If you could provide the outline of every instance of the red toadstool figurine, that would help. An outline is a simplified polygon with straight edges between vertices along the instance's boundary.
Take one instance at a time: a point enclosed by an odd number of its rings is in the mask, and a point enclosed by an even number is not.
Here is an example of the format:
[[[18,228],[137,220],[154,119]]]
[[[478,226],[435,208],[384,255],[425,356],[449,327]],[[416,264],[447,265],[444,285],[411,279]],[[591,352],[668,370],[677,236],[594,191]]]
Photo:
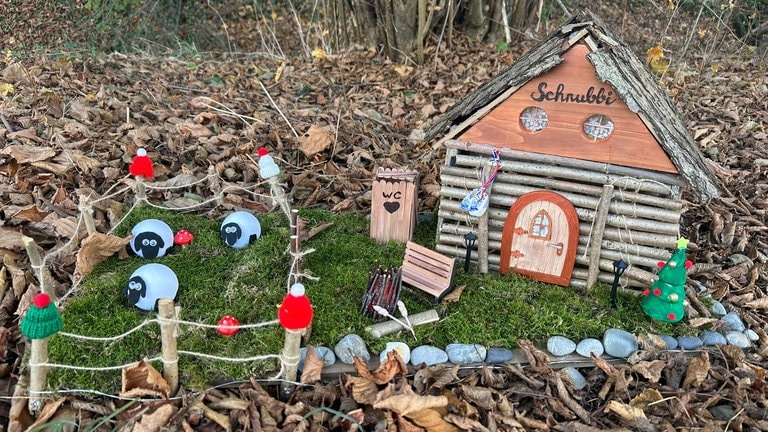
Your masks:
[[[142,176],[148,179],[152,178],[154,174],[152,162],[147,153],[146,149],[140,148],[136,151],[136,155],[133,160],[129,167],[129,173],[135,177]]]
[[[174,244],[179,246],[184,247],[192,243],[194,236],[190,231],[183,229],[178,231],[174,238]]]
[[[227,316],[222,317],[217,324],[217,331],[220,335],[229,337],[234,335],[238,332],[239,328],[239,321],[235,318],[230,315],[225,315]]]
[[[313,309],[308,298],[305,294],[305,286],[299,283],[294,283],[279,308],[278,313],[278,320],[283,327],[287,330],[295,331],[304,329],[310,326],[313,315]]]

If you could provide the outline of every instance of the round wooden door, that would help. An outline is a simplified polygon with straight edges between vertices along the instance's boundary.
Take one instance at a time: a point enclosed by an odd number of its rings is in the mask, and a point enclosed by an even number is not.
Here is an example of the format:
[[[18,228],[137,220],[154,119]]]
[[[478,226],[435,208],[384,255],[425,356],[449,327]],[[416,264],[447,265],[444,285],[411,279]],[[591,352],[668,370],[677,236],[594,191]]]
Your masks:
[[[572,204],[563,196],[551,191],[534,191],[519,197],[513,204],[506,219],[502,235],[502,246],[500,264],[500,273],[505,274],[514,271],[540,281],[565,286],[569,285],[574,265],[578,239],[578,216]]]

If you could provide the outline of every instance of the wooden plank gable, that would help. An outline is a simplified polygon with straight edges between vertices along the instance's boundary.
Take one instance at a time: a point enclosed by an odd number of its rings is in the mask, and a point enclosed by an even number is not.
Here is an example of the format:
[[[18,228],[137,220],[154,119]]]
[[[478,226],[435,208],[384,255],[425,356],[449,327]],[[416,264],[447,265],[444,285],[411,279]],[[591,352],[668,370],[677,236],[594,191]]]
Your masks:
[[[671,173],[679,172],[660,144],[650,132],[641,118],[628,107],[611,86],[598,80],[594,68],[586,57],[591,51],[585,44],[575,44],[563,54],[564,62],[526,83],[468,129],[459,137],[460,141],[492,145],[496,147],[553,155]],[[583,130],[584,121],[593,116],[603,116],[613,122],[613,131],[608,137],[596,140],[589,137]],[[538,131],[527,131],[521,121],[521,113],[528,107],[538,107],[547,115],[547,126]]]

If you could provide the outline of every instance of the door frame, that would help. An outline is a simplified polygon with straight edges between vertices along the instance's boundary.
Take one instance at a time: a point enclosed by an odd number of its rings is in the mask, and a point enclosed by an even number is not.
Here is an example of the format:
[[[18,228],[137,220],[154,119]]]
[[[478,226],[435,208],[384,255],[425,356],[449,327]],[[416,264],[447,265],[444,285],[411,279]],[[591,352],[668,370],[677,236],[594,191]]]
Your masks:
[[[579,237],[579,220],[575,208],[566,198],[559,194],[551,191],[540,190],[527,193],[517,198],[511,207],[504,224],[499,269],[501,274],[507,274],[512,270],[519,274],[525,275],[543,282],[564,286],[569,286],[574,266]],[[525,269],[514,269],[510,268],[511,255],[511,247],[515,233],[515,223],[520,212],[526,207],[536,201],[547,201],[553,203],[563,211],[568,225],[568,244],[564,259],[564,264],[560,275],[554,275],[537,272]]]

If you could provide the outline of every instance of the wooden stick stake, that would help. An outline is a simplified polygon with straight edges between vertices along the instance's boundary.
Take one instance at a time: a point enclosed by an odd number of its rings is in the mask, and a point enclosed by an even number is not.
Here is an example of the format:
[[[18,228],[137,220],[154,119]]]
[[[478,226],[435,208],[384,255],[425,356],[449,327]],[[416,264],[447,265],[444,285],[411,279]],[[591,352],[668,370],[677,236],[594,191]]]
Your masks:
[[[300,348],[303,330],[294,331],[285,329],[285,341],[283,350],[281,354],[281,361],[283,365],[283,372],[282,377],[285,381],[281,385],[281,393],[289,396],[292,391],[297,378],[298,365],[300,357]]]
[[[614,186],[609,184],[603,186],[603,192],[597,208],[591,233],[589,249],[589,259],[587,285],[586,284],[587,291],[591,290],[597,279],[600,271],[599,264],[602,247],[602,241],[610,205],[613,196]]]
[[[168,298],[163,298],[158,300],[158,313],[160,320],[161,339],[162,349],[163,375],[171,390],[171,395],[175,395],[178,390],[179,385],[178,366],[178,361],[176,325],[176,313],[173,300]]]
[[[136,201],[136,205],[139,207],[144,205],[147,201],[146,188],[145,190],[144,180],[143,176],[136,176],[136,184],[135,191],[136,195],[135,197]]]
[[[40,413],[43,405],[41,393],[46,389],[47,366],[43,366],[48,360],[48,337],[41,339],[32,339],[30,353],[30,383],[29,387],[30,391],[28,405],[30,412],[36,415]]]
[[[52,278],[47,269],[44,267],[42,258],[38,250],[34,239],[26,236],[22,236],[22,242],[29,257],[31,266],[38,279],[40,286],[41,292],[48,294],[52,301],[56,301],[57,297],[50,282]]]
[[[93,216],[93,209],[86,195],[80,195],[79,198],[78,210],[79,210],[83,218],[88,234],[90,235],[96,232],[95,223]],[[74,234],[77,235],[77,233]]]

